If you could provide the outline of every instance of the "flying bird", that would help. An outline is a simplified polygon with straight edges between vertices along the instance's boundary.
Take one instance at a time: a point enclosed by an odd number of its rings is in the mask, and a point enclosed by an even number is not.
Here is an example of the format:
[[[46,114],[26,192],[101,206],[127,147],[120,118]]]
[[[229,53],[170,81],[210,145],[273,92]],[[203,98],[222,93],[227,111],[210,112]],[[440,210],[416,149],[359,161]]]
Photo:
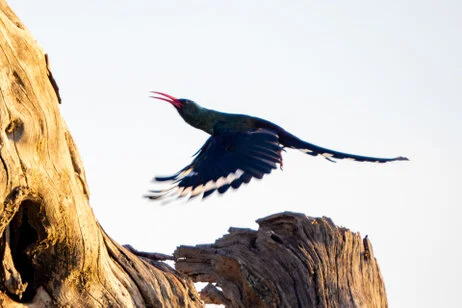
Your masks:
[[[171,182],[170,186],[161,190],[151,190],[145,197],[151,199],[161,199],[185,197],[192,198],[200,195],[204,198],[216,191],[221,194],[226,192],[230,187],[237,189],[244,183],[249,183],[252,178],[260,179],[278,166],[282,167],[283,162],[281,153],[286,148],[296,149],[312,156],[321,156],[330,161],[335,162],[335,159],[348,159],[356,161],[381,163],[408,160],[406,157],[384,158],[379,158],[343,153],[318,146],[302,140],[272,122],[260,118],[247,115],[225,113],[205,108],[191,100],[182,98],[179,99],[161,92],[152,91],[153,98],[165,101],[174,106],[184,121],[190,125],[211,135],[199,150],[190,164],[171,176],[158,176],[153,179],[157,182]]]

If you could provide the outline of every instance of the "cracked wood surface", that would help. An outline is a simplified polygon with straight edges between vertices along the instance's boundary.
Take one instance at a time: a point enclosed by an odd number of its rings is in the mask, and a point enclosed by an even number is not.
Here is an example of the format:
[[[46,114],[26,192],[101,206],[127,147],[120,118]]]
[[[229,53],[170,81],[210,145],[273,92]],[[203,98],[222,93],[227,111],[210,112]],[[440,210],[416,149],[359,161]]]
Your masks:
[[[230,307],[387,307],[387,303],[384,283],[369,240],[345,228],[337,227],[329,218],[313,218],[297,213],[285,212],[257,220],[259,227],[258,231],[247,229],[231,228],[228,234],[217,240],[214,244],[179,247],[174,254],[177,270],[190,277],[196,282],[210,282],[201,292],[201,297],[207,303],[220,303]]]
[[[48,58],[31,35],[3,0],[0,0],[0,198],[0,306],[23,307],[198,307],[203,305],[190,280],[211,282],[201,293],[202,300],[211,303],[223,303],[230,307],[387,307],[385,289],[369,240],[336,225],[326,218],[317,219],[294,213],[281,213],[258,220],[259,231],[231,228],[229,234],[212,244],[193,247],[180,246],[175,253],[177,272],[159,260],[170,258],[165,255],[141,252],[118,245],[108,236],[97,222],[88,202],[89,192],[82,163],[72,137],[59,113],[59,88],[48,67]]]
[[[0,273],[0,306],[69,307],[195,307],[203,306],[191,281],[163,263],[140,258],[115,242],[105,233],[97,222],[88,201],[89,193],[83,167],[77,150],[66,125],[60,115],[58,87],[48,67],[48,58],[29,32],[10,9],[4,0],[0,0],[0,198],[0,257],[2,261]]]

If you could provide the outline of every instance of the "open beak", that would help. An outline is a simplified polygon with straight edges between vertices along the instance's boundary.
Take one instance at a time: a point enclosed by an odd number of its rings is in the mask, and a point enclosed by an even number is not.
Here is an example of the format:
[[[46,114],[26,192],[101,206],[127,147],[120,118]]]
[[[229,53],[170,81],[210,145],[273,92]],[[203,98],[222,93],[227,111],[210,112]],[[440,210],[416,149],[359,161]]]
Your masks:
[[[152,98],[162,100],[168,102],[178,109],[180,109],[183,107],[183,103],[181,102],[176,98],[170,95],[160,92],[155,91],[151,91],[151,93],[162,96],[164,97],[154,96],[149,96]]]

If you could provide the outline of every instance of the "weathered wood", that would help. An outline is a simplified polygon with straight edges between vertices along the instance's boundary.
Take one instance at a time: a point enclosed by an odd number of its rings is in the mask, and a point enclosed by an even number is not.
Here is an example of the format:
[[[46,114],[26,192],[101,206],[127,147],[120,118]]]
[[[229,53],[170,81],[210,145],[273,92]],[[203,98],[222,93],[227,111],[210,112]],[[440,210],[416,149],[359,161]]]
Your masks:
[[[29,32],[10,9],[4,0],[0,0],[0,204],[0,306],[14,305],[21,306],[25,303],[41,306],[92,307],[200,307],[202,303],[192,283],[177,272],[163,263],[140,258],[116,243],[106,235],[97,222],[88,202],[88,189],[82,164],[71,136],[59,112],[59,97],[58,88],[47,66],[47,57]]]
[[[228,234],[210,245],[182,246],[175,251],[176,269],[196,281],[211,283],[201,292],[202,299],[207,303],[221,303],[229,307],[387,307],[385,287],[368,238],[361,239],[359,234],[337,226],[328,218],[311,218],[301,214],[286,212],[258,220],[259,227],[258,231],[231,228]]]
[[[387,307],[386,296],[383,282],[369,241],[346,229],[337,227],[327,218],[316,219],[293,213],[282,213],[258,220],[260,227],[258,231],[231,228],[228,234],[213,244],[178,248],[174,255],[178,272],[161,261],[172,258],[168,255],[140,252],[128,246],[123,247],[114,242],[97,223],[88,201],[89,192],[82,163],[72,138],[59,112],[59,89],[48,67],[48,58],[5,2],[0,0],[0,244],[0,306],[71,307],[201,307],[202,303],[189,277],[196,281],[212,282],[200,294],[207,303],[222,303],[230,307]]]

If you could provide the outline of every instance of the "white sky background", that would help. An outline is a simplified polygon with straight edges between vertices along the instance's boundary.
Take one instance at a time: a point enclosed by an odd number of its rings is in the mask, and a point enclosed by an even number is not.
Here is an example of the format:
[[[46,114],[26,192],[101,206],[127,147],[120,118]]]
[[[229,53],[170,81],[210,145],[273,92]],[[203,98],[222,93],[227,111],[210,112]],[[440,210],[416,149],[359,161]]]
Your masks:
[[[459,301],[462,251],[460,245],[462,126],[462,42],[462,1],[141,1],[47,1],[9,0],[10,5],[50,56],[52,71],[59,85],[63,102],[61,110],[82,155],[91,192],[91,203],[97,218],[108,233],[120,243],[129,243],[141,250],[171,253],[177,245],[209,243],[222,236],[230,226],[256,228],[255,219],[286,210],[302,212],[310,216],[329,216],[338,224],[369,236],[383,274],[390,307],[454,307]],[[140,198],[151,187],[150,180],[155,175],[172,174],[190,162],[191,157],[207,138],[206,134],[186,125],[170,104],[148,98],[150,89],[192,99],[206,107],[222,111],[250,114],[268,119],[306,140],[325,147],[357,154],[385,157],[408,156],[412,161],[381,165],[340,161],[335,164],[294,151],[284,153],[284,169],[233,192],[200,201],[162,206]]]

